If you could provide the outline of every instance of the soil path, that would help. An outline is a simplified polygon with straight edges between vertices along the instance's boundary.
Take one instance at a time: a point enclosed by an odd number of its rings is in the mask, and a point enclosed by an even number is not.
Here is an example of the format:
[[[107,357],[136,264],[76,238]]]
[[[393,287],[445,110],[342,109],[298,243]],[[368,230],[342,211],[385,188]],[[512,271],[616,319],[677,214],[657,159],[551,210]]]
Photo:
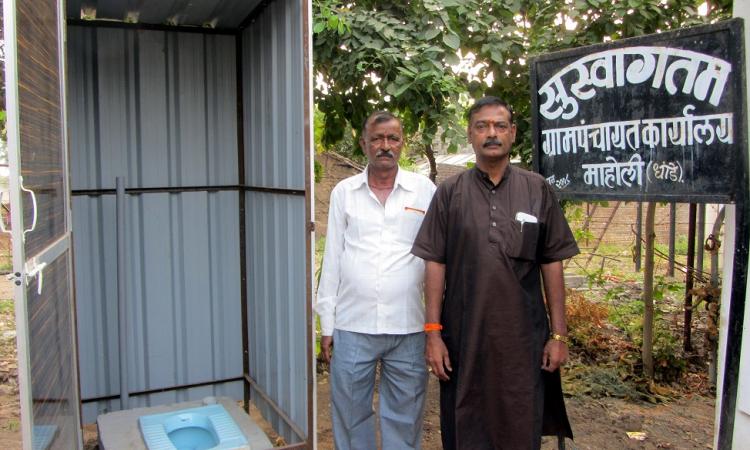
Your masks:
[[[584,397],[565,399],[575,438],[575,443],[567,443],[569,449],[589,450],[616,449],[711,449],[713,445],[714,399],[697,395],[676,400],[667,404],[653,405],[645,403],[633,403],[614,398],[592,399]],[[434,377],[430,377],[422,443],[422,450],[440,450],[439,391],[438,383]],[[333,450],[330,410],[328,376],[318,374],[317,393],[318,421],[318,449]],[[627,431],[644,432],[646,437],[643,441],[628,437]],[[544,450],[557,449],[557,443],[545,437]]]

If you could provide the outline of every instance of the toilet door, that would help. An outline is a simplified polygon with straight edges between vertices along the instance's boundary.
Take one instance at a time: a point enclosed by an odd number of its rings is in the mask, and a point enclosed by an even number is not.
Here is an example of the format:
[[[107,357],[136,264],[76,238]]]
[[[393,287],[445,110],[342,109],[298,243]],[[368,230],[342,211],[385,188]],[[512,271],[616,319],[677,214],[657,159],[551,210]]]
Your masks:
[[[13,251],[13,274],[18,354],[18,369],[23,449],[82,448],[75,329],[75,309],[72,295],[70,215],[65,124],[64,29],[62,4],[55,0],[3,0],[6,82],[8,182],[2,197],[3,204],[10,203],[10,214],[4,213],[2,219],[3,231],[11,230]]]

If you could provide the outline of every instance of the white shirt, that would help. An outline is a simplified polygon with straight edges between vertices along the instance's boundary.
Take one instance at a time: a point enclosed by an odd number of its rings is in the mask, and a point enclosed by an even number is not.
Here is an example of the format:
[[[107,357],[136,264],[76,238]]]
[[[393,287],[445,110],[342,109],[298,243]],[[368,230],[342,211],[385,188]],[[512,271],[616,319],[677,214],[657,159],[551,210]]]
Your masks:
[[[412,246],[436,187],[427,177],[399,169],[396,176],[394,186],[384,205],[380,203],[369,187],[366,171],[339,182],[331,193],[326,242],[322,270],[315,309],[320,318],[322,335],[332,336],[334,328],[347,331],[371,334],[406,334],[422,331],[424,326],[423,280],[424,274],[424,261],[410,253]]]

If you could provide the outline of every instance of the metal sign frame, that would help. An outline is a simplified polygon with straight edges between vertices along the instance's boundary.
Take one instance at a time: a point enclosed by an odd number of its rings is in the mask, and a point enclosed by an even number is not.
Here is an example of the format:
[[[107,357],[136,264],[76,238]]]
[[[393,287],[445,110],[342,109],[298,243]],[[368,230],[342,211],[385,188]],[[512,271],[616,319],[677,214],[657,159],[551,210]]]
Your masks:
[[[747,144],[742,23],[739,19],[715,24],[622,40],[543,55],[531,61],[532,136],[534,169],[545,176],[561,198],[567,199],[701,202],[706,203],[734,203],[737,183],[741,178],[743,152]]]

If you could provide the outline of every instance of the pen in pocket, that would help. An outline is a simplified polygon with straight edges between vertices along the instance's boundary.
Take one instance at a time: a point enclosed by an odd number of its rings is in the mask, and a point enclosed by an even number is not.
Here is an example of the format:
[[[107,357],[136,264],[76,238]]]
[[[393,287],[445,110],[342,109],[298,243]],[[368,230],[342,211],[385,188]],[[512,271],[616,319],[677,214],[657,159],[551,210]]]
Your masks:
[[[424,215],[426,212],[423,210],[407,206],[405,206],[404,209],[406,211],[410,211]]]

